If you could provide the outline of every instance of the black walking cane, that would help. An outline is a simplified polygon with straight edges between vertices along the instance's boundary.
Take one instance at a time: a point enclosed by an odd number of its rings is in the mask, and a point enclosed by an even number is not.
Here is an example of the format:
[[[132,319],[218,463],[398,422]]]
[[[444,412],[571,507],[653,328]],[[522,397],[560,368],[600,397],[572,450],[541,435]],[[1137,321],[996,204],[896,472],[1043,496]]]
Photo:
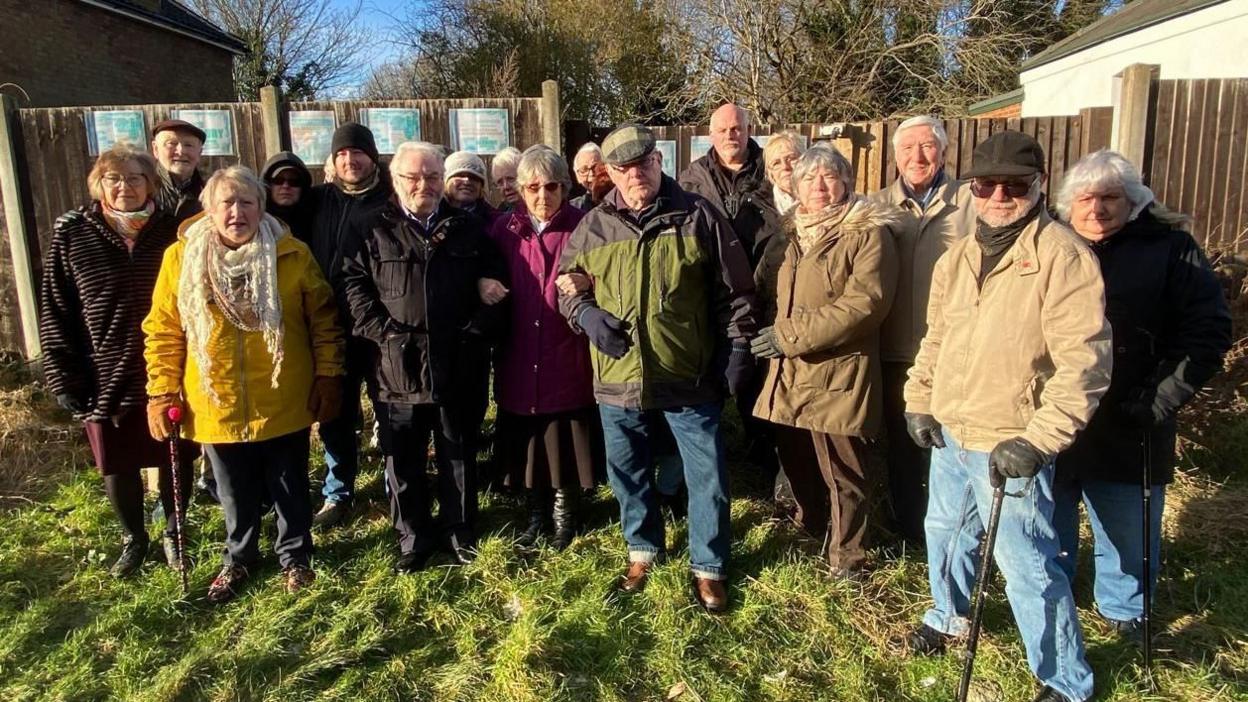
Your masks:
[[[1151,554],[1152,528],[1151,505],[1152,498],[1151,441],[1150,429],[1144,428],[1141,445],[1144,465],[1142,490],[1143,530],[1143,567],[1142,584],[1143,604],[1142,625],[1144,669],[1147,684],[1151,690],[1153,686],[1152,667],[1151,604]]]
[[[171,406],[166,410],[166,415],[172,424],[171,432],[169,437],[170,455],[170,463],[174,504],[174,523],[175,549],[177,553],[177,568],[180,574],[183,594],[189,593],[189,584],[185,552],[184,531],[184,519],[182,503],[182,493],[180,481],[180,456],[179,452],[180,434],[180,424],[182,417],[181,407]]]
[[[990,466],[990,476],[993,488],[993,496],[988,524],[981,544],[980,559],[975,583],[972,615],[965,653],[964,664],[957,698],[958,702],[966,702],[973,674],[974,664],[982,621],[987,585],[991,577],[993,555],[1005,492],[1005,478],[996,472],[995,468]]]

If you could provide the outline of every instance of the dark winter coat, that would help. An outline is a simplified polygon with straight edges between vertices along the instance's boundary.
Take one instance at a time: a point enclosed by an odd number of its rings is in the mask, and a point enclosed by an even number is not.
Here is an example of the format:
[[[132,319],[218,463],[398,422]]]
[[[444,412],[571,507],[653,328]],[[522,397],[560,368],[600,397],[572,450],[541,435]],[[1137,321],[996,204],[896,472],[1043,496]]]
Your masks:
[[[98,203],[72,211],[57,220],[43,270],[40,297],[40,336],[43,352],[43,366],[49,391],[55,395],[68,394],[89,404],[89,419],[100,421],[146,405],[143,320],[148,313],[164,252],[177,239],[177,222],[169,214],[158,209],[136,239],[132,252],[121,236],[112,230],[104,220]]]
[[[169,173],[162,167],[157,167],[161,182],[161,186],[154,198],[157,208],[169,213],[178,224],[203,210],[199,198],[206,181],[198,169],[188,181],[180,185],[174,183]]]
[[[772,184],[767,180],[762,150],[752,138],[747,142],[747,161],[736,173],[723,167],[715,150],[692,162],[680,176],[678,180],[681,189],[702,196],[727,218],[746,251],[751,267],[756,268],[763,255],[767,243],[779,230],[780,220],[772,197]]]
[[[312,225],[311,199],[312,177],[303,161],[292,152],[282,151],[275,154],[265,163],[261,173],[261,178],[267,184],[279,168],[289,168],[295,172],[300,182],[300,200],[293,205],[287,206],[279,205],[273,201],[271,194],[266,201],[266,211],[286,223],[295,238],[306,242]]]
[[[378,213],[372,226],[351,236],[344,250],[342,285],[354,323],[353,334],[369,342],[368,366],[379,400],[385,402],[423,404],[433,403],[483,406],[486,399],[491,348],[503,336],[510,311],[508,304],[485,305],[479,298],[478,279],[491,278],[507,283],[505,262],[479,219],[442,201],[433,227],[427,237],[397,203],[391,203]]]
[[[1142,481],[1142,431],[1122,410],[1123,403],[1139,396],[1168,410],[1168,420],[1151,430],[1152,470],[1154,484],[1168,484],[1173,478],[1176,437],[1175,413],[1222,367],[1222,358],[1231,345],[1231,317],[1220,286],[1199,246],[1189,234],[1157,218],[1148,210],[1111,237],[1092,247],[1099,260],[1105,283],[1106,315],[1113,329],[1113,367],[1110,386],[1087,427],[1057,460],[1057,478],[1103,480],[1136,484]]]
[[[387,169],[379,165],[380,172],[378,182],[370,191],[355,195],[349,194],[333,183],[326,183],[310,188],[308,203],[312,225],[307,232],[293,231],[295,235],[309,245],[316,260],[342,303],[342,278],[341,274],[344,244],[352,232],[359,233],[367,231],[372,224],[374,216],[387,206],[393,194],[392,186]],[[348,310],[344,307],[340,311],[344,313],[344,324],[346,320],[345,314]]]

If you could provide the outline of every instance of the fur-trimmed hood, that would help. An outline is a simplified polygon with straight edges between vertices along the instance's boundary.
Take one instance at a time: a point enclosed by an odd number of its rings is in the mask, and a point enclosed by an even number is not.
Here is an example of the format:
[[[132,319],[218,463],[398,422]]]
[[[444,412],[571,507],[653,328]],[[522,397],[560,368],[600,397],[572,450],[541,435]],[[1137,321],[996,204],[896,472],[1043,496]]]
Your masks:
[[[838,227],[838,232],[859,231],[869,228],[885,227],[894,230],[903,225],[905,213],[897,207],[874,202],[860,194],[854,193],[850,196],[853,201],[847,214]],[[796,221],[795,216],[801,205],[794,207],[781,218],[780,231],[787,239],[791,240],[796,237]]]

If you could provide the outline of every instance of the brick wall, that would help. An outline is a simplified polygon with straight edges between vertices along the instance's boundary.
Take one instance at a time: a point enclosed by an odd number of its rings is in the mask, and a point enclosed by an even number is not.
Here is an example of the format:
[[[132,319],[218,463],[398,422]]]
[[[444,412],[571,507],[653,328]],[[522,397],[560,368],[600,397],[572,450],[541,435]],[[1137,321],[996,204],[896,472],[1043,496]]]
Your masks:
[[[30,96],[30,104],[18,97],[23,107],[214,102],[235,100],[231,75],[232,53],[188,36],[73,0],[0,0],[0,82],[18,83]]]

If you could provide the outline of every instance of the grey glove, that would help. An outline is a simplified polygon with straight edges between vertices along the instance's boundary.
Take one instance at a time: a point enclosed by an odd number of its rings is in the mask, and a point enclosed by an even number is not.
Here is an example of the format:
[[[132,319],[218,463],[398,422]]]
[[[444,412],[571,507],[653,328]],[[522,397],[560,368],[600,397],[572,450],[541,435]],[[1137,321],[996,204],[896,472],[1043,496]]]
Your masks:
[[[944,449],[946,445],[943,439],[943,434],[941,425],[932,415],[906,412],[904,416],[908,433],[916,445],[922,448],[935,448]]]
[[[750,347],[750,351],[755,357],[771,359],[784,357],[785,355],[778,345],[775,335],[774,327],[765,327],[751,342]]]

